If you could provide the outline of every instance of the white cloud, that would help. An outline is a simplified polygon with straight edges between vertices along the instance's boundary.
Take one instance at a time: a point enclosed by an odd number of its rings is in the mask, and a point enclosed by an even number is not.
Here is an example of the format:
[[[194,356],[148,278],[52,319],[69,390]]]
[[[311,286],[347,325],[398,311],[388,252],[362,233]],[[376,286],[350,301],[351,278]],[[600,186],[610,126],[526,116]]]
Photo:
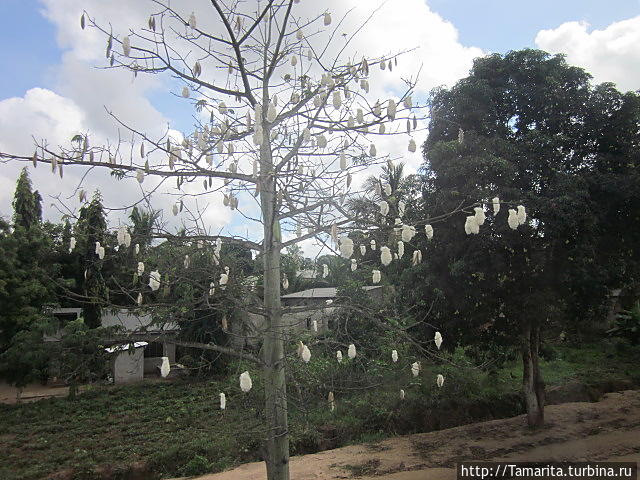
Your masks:
[[[53,91],[33,88],[22,98],[0,100],[0,146],[3,151],[29,154],[33,149],[32,135],[39,139],[46,137],[51,145],[68,145],[70,137],[79,132],[90,134],[94,145],[105,142],[115,143],[120,136],[128,141],[126,130],[116,126],[106,109],[128,124],[155,137],[161,135],[169,128],[179,128],[184,119],[173,116],[171,101],[184,102],[168,95],[179,92],[181,87],[167,75],[154,76],[140,75],[135,79],[128,71],[97,68],[105,66],[105,37],[93,28],[80,29],[80,16],[84,8],[100,25],[111,25],[116,39],[146,24],[149,12],[159,11],[152,1],[42,0],[45,16],[56,26],[56,41],[65,51],[56,70],[57,84]],[[376,5],[382,5],[342,55],[355,59],[388,55],[399,51],[414,49],[398,58],[398,65],[393,71],[374,69],[371,76],[371,98],[384,100],[402,91],[405,79],[421,73],[416,89],[416,98],[424,100],[431,87],[449,85],[467,74],[474,57],[483,54],[480,49],[461,45],[454,26],[431,11],[424,0],[392,0],[385,3],[353,0],[328,0],[321,3],[304,1],[294,7],[302,18],[314,18],[326,10],[332,11],[334,27],[346,16],[327,52],[329,57],[339,51],[345,40],[341,33],[353,32],[368,16]],[[140,186],[132,178],[117,182],[104,171],[92,171],[85,181],[84,189],[100,189],[108,206],[130,205],[141,196]],[[62,194],[71,209],[77,208],[74,193],[84,173],[82,169],[66,169],[64,180],[51,181],[51,174],[40,166],[34,174],[34,182],[44,195]],[[202,218],[215,233],[226,224],[232,233],[255,232],[253,227],[244,226],[240,216],[221,206],[221,193],[206,195],[211,204]],[[404,158],[412,173],[422,162],[420,151],[413,154],[407,152],[408,135],[404,134],[396,137],[372,137],[380,153]],[[196,11],[199,25],[209,27],[214,31],[221,28],[209,3],[204,0],[192,0],[174,5],[186,18],[191,11]],[[156,196],[152,206],[165,209],[165,218],[175,223],[181,221],[170,214],[176,195]],[[223,85],[226,81],[225,71],[203,61],[203,76]],[[13,165],[0,175],[0,185],[13,185],[20,167]],[[162,103],[162,110],[170,114],[168,119],[148,98],[162,93],[173,100]],[[4,190],[0,197],[0,213],[10,212],[11,191]],[[313,40],[321,48],[330,29],[321,29]],[[184,192],[199,193],[203,191],[201,182],[183,187]],[[427,134],[423,130],[413,135],[419,147]],[[146,191],[156,185],[150,177],[142,184]],[[254,218],[260,214],[253,204],[247,213]],[[245,2],[241,8],[255,9],[255,2]],[[250,163],[240,163],[241,171],[250,171]],[[159,190],[164,194],[175,184],[171,182]],[[206,197],[200,196],[196,199],[202,209]],[[185,55],[186,51],[180,44],[176,50]],[[132,43],[135,47],[138,41],[132,36]],[[404,124],[394,127],[404,131]],[[121,50],[116,41],[114,50]]]
[[[604,29],[589,31],[589,25],[584,22],[567,22],[554,29],[540,31],[537,35],[535,41],[538,47],[551,53],[563,53],[567,55],[568,62],[584,68],[593,75],[596,82],[614,82],[623,91],[640,89],[640,50],[638,46],[640,42],[640,16],[613,23]]]

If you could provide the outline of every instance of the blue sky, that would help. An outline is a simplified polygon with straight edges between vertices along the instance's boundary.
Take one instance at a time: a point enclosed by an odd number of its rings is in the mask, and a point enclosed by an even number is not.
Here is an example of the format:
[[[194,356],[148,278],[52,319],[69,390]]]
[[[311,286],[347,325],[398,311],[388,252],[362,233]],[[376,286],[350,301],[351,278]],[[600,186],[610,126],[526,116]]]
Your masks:
[[[0,31],[4,40],[0,45],[0,150],[31,155],[34,136],[61,145],[77,133],[88,132],[95,138],[113,139],[116,133],[112,118],[107,118],[105,107],[146,131],[164,131],[168,122],[172,129],[187,133],[193,130],[192,107],[178,95],[182,85],[158,77],[133,79],[129,72],[95,69],[105,64],[104,51],[105,39],[92,29],[80,30],[79,16],[84,8],[102,23],[111,22],[116,36],[145,22],[152,3],[148,0],[0,0]],[[377,56],[412,48],[410,58],[394,70],[394,75],[377,72],[372,74],[372,99],[396,95],[404,85],[399,78],[414,75],[416,67],[423,66],[416,90],[416,98],[424,98],[433,87],[452,84],[466,75],[475,57],[485,52],[500,52],[530,47],[566,54],[568,61],[591,72],[597,82],[615,81],[622,90],[640,90],[640,0],[540,0],[536,1],[492,0],[387,0],[383,10],[362,33],[357,48],[357,55]],[[352,8],[366,15],[384,0],[300,0],[301,15],[312,18],[321,10],[330,9],[338,16]],[[126,181],[116,190],[110,178],[96,174],[85,184],[104,193],[106,204],[116,207],[139,199],[139,184]],[[53,183],[45,170],[33,171],[34,181],[46,196],[52,197],[62,190],[66,199],[73,199],[82,175],[68,171],[64,182]],[[18,166],[7,165],[0,174],[0,216],[9,214]],[[242,219],[212,203],[212,212],[205,220],[215,228],[247,228]],[[416,170],[422,162],[420,151],[408,155],[405,143],[390,142],[377,145],[382,152],[401,156],[410,169]],[[177,8],[206,10],[207,0],[180,0],[171,2]],[[153,206],[169,212],[176,198],[168,196]]]
[[[601,29],[614,22],[640,14],[640,0],[539,0],[535,2],[506,0],[428,0],[428,6],[458,29],[460,42],[464,45],[478,47],[486,51],[500,52],[527,47],[535,47],[534,40],[538,30],[553,28],[567,21],[586,21],[595,29]],[[22,65],[19,75],[0,75],[0,99],[22,95],[31,87],[53,87],[53,81],[51,69],[59,63],[62,53],[56,42],[55,28],[41,13],[43,9],[38,0],[1,0],[0,5],[0,28],[6,41],[0,43],[0,65]],[[160,110],[165,110],[161,95],[152,99]]]

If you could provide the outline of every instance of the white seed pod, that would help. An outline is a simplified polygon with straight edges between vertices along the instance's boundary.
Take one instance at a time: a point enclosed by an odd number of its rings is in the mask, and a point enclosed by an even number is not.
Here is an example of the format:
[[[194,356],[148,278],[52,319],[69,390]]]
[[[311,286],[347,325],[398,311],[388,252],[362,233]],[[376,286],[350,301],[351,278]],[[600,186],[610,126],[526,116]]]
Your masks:
[[[404,216],[405,211],[406,207],[406,203],[404,201],[400,200],[397,205],[398,209],[398,213],[400,217]],[[408,241],[410,240],[406,240],[404,241]]]
[[[425,225],[425,233],[428,240],[430,240],[433,238],[434,232],[433,228],[430,224],[426,224],[428,225]]]
[[[370,87],[369,83],[367,79],[362,79],[360,82],[360,88],[366,92],[364,93],[369,93]]]
[[[354,344],[350,344],[348,348],[348,356],[351,360],[352,359],[356,357],[356,348]]]
[[[355,259],[351,259],[351,266],[350,264],[351,271],[356,271],[357,269],[357,261]]]
[[[480,226],[482,226],[485,222],[486,217],[484,211],[485,210],[481,207],[474,207],[476,223]]]
[[[225,289],[226,286],[228,282],[229,278],[227,273],[222,273],[221,275],[220,273],[219,284],[221,288],[221,289]]]
[[[218,109],[219,113],[224,115],[227,111],[227,107],[224,101],[220,101],[218,104]]]
[[[138,293],[138,295],[136,301],[137,305],[142,305],[143,302],[143,298],[142,293]]]
[[[322,277],[325,278],[328,276],[329,272],[328,266],[327,264],[323,264],[323,272]]]
[[[416,230],[414,226],[404,225],[402,226],[401,235],[402,241],[406,242],[410,242],[414,237],[416,233]]]
[[[311,133],[309,128],[305,128],[303,131],[303,140],[306,144],[307,143],[310,141],[311,137]]]
[[[369,151],[369,155],[372,157],[375,157],[377,154],[377,150],[375,144],[371,144],[370,147]]]
[[[318,324],[317,320],[313,320],[312,325],[313,331],[317,333],[318,331]]]
[[[70,239],[69,244],[69,253],[70,253],[75,249],[76,245],[76,238],[72,236]]]
[[[95,244],[95,252],[97,255],[101,247],[101,244],[98,240]]]
[[[440,388],[442,387],[444,383],[444,379],[443,375],[439,374],[437,376],[436,382],[438,387]]]
[[[267,121],[271,123],[275,121],[277,114],[276,109],[273,103],[270,103],[267,112]]]
[[[372,273],[372,283],[376,284],[380,282],[381,280],[381,274],[379,270],[373,270]]]
[[[124,226],[120,226],[117,232],[117,241],[118,245],[120,245],[124,244],[124,237],[126,230]]]
[[[348,259],[353,255],[354,245],[353,240],[346,236],[345,236],[340,239],[340,243],[339,247],[340,253],[343,258]]]
[[[311,357],[311,353],[308,347],[309,346],[304,345],[302,349],[301,356],[302,360],[306,363],[308,363],[309,362]]]
[[[332,20],[331,16],[329,12],[325,12],[323,20],[324,26],[327,26],[331,24]]]
[[[475,215],[471,215],[473,216],[467,216],[466,219],[464,227],[466,235],[474,234],[478,234],[479,232],[479,226],[477,223]]]
[[[338,242],[338,228],[336,224],[335,223],[331,225],[330,233],[331,237],[334,243],[337,244]]]
[[[404,99],[403,104],[405,108],[412,108],[412,97],[411,95],[407,95]]]
[[[384,124],[380,124],[379,127],[379,134],[385,134],[386,130],[386,126]]]
[[[521,225],[525,223],[526,221],[527,216],[525,208],[522,204],[517,207],[517,219],[519,224]]]
[[[290,60],[291,66],[295,67],[297,64],[298,60],[296,55],[292,55]]]
[[[408,151],[412,153],[416,152],[417,147],[414,139],[410,139],[408,146]]]
[[[129,57],[131,50],[130,38],[129,36],[125,36],[122,42],[123,54],[125,57]]]
[[[378,116],[379,118],[381,115],[381,106],[379,101],[376,101],[372,111],[373,111],[374,115]]]
[[[138,262],[137,269],[137,275],[140,276],[144,273],[145,266],[143,262]]]
[[[169,358],[167,357],[161,357],[162,359],[162,363],[160,369],[160,371],[162,378],[167,378],[170,372],[170,367]]]
[[[209,296],[213,296],[215,293],[215,286],[214,282],[210,282],[209,295]]]
[[[356,112],[356,119],[359,124],[365,123],[364,122],[364,113],[362,109],[360,108],[358,108]]]
[[[186,86],[184,86],[182,90],[182,97],[187,98],[191,97],[190,96],[190,91],[188,87]]]
[[[387,117],[391,120],[395,120],[396,114],[396,104],[394,100],[393,99],[389,99],[387,107]]]
[[[398,254],[398,258],[402,258],[404,254],[405,249],[404,248],[404,242],[402,241],[398,241],[397,246],[398,251],[397,256]]]
[[[101,246],[100,246],[97,253],[100,260],[103,260],[105,256],[105,248]]]
[[[462,128],[459,128],[458,135],[458,143],[461,144],[464,142],[464,132]]]
[[[177,204],[174,204],[172,207],[172,212],[174,216],[177,216],[179,212],[179,208]]]
[[[516,230],[520,224],[518,218],[517,213],[515,209],[509,209],[508,214],[508,224],[511,229]]]
[[[418,250],[414,250],[412,258],[412,265],[415,266],[421,263],[422,261],[422,254],[421,250],[417,249]]]
[[[225,393],[221,393],[219,394],[220,404],[220,408],[221,410],[225,410],[226,408],[226,397]]]
[[[289,286],[289,283],[288,278],[285,274],[282,281],[282,286],[284,290],[287,290]]]
[[[387,266],[391,263],[392,259],[391,251],[390,251],[389,247],[383,246],[380,249],[380,260],[382,264],[382,265]]]
[[[297,40],[302,40],[304,35],[301,29],[300,29],[296,32],[296,36]]]
[[[419,375],[420,370],[420,366],[419,362],[414,362],[411,366],[411,371],[413,376],[416,377]]]
[[[499,213],[500,209],[500,201],[499,197],[495,197],[492,199],[492,203],[494,215],[496,215]]]
[[[339,160],[340,169],[344,171],[347,167],[347,160],[346,155],[343,151],[340,155]]]
[[[320,134],[315,137],[316,139],[317,146],[320,148],[325,148],[327,145],[327,141],[326,137],[322,134]]]
[[[190,258],[188,254],[186,255],[185,255],[183,263],[185,269],[188,269],[190,265]]]
[[[342,105],[342,100],[340,91],[333,91],[332,102],[335,109],[339,109]]]
[[[376,242],[375,240],[371,240],[370,243],[370,247],[372,251],[375,251],[376,249]]]
[[[201,65],[199,61],[196,61],[193,68],[193,74],[195,78],[199,77],[202,71]]]
[[[134,250],[136,255],[139,254],[140,250],[140,248],[139,244],[136,243],[135,245],[135,249]],[[129,239],[129,243],[130,245],[130,241]]]
[[[192,12],[188,20],[188,24],[190,28],[195,30],[197,26],[196,17],[194,12]]]
[[[250,391],[252,387],[252,381],[250,375],[248,371],[246,371],[241,374],[239,379],[242,392],[246,393]]]
[[[336,356],[338,363],[341,363],[343,358],[342,352],[339,349],[336,354]]]
[[[142,184],[144,180],[145,176],[145,174],[143,170],[139,168],[137,169],[136,170],[136,178],[139,183]]]
[[[436,331],[435,335],[434,336],[434,343],[439,350],[443,341],[441,334],[439,331]]]
[[[404,400],[406,395],[404,390],[402,389],[400,389],[400,399],[403,400]]]
[[[366,245],[361,245],[360,248],[360,252],[363,257],[366,253]]]
[[[334,396],[333,392],[329,392],[328,397],[328,403],[331,411],[333,412],[335,409],[335,403]]]
[[[158,270],[150,272],[149,287],[153,290],[151,291],[156,291],[158,290],[160,286],[161,276]]]
[[[313,53],[311,49],[308,49],[307,52],[307,57],[308,61],[311,61],[313,58]]]
[[[391,356],[393,363],[396,363],[398,360],[398,354],[397,350],[392,350]]]
[[[354,128],[355,126],[355,121],[353,116],[351,115],[350,115],[347,120],[347,127],[350,128]]]
[[[390,196],[392,193],[392,189],[390,184],[386,183],[383,186],[384,191],[386,196]]]
[[[381,215],[386,216],[389,212],[389,203],[384,200],[383,200],[379,202],[380,211]]]

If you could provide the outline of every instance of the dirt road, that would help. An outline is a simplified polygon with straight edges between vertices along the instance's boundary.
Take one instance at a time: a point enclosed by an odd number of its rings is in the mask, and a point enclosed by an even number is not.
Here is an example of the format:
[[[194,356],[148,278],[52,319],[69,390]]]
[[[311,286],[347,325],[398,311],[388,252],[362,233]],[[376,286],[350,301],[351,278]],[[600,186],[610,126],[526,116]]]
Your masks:
[[[357,478],[364,480],[455,480],[455,464],[460,461],[505,461],[640,461],[640,390],[606,394],[598,403],[571,403],[546,407],[546,427],[533,431],[526,428],[524,416],[473,424],[441,431],[394,438],[377,443],[346,447],[291,459],[291,480],[323,480]],[[250,463],[226,472],[198,477],[198,480],[260,480],[266,478],[264,463]]]

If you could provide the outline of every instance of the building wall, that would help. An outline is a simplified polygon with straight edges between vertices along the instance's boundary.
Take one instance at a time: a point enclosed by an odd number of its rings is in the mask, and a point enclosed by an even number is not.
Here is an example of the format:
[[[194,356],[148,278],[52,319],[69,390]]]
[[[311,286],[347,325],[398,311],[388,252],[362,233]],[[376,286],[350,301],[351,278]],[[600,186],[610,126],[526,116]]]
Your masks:
[[[142,381],[144,373],[144,348],[136,348],[123,351],[117,354],[114,360],[113,367],[113,378],[115,384],[128,383]]]

